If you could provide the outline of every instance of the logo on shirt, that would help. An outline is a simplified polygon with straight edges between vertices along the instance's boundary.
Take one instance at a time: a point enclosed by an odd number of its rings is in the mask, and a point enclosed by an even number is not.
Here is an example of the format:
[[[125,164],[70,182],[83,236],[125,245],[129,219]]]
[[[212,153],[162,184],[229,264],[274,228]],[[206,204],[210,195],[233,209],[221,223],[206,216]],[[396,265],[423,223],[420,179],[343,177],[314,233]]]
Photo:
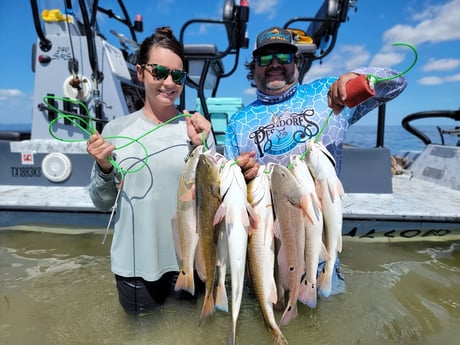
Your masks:
[[[254,143],[258,149],[260,158],[267,154],[272,155],[280,155],[290,151],[299,143],[303,143],[312,138],[319,132],[319,126],[311,120],[314,113],[314,109],[307,109],[301,113],[293,113],[285,112],[269,124],[260,127],[249,135],[249,139],[253,140]]]

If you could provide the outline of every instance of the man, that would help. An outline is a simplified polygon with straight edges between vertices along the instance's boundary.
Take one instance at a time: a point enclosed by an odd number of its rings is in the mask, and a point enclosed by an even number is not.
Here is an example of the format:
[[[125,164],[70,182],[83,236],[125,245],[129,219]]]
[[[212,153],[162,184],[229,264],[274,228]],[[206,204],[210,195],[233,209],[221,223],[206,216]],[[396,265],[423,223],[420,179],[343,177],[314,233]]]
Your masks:
[[[294,36],[289,30],[277,27],[272,27],[260,33],[257,37],[252,60],[247,63],[248,77],[257,88],[257,99],[231,117],[227,129],[225,143],[225,156],[229,159],[237,159],[248,181],[256,176],[259,164],[265,164],[271,162],[287,166],[291,155],[304,153],[306,141],[316,137],[325,124],[324,129],[319,138],[336,160],[336,172],[340,172],[343,143],[347,128],[373,109],[399,95],[406,88],[406,80],[395,71],[385,68],[360,68],[339,77],[329,77],[317,80],[309,84],[300,85],[299,80],[297,48]],[[346,83],[362,74],[372,74],[380,80],[375,85],[375,95],[352,109],[345,107],[347,96]],[[336,267],[336,274],[333,278],[332,294],[341,293],[345,287],[337,258]],[[329,117],[331,110],[337,115]]]

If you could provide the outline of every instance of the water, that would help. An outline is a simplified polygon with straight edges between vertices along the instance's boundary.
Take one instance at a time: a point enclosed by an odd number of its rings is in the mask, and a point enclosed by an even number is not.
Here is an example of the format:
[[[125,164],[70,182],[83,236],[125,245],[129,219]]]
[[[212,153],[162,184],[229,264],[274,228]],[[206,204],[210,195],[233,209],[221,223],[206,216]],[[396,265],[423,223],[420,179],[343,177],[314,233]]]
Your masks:
[[[385,126],[384,146],[390,149],[392,154],[396,155],[402,152],[411,151],[421,151],[425,147],[422,141],[407,131],[401,126],[397,125]],[[355,146],[376,147],[376,125],[353,125],[348,131],[346,137],[346,143]],[[415,127],[427,135],[433,143],[441,144],[441,139],[439,133],[434,124],[429,125],[415,125]],[[0,124],[0,131],[20,131],[25,132],[30,131],[30,124]],[[460,138],[459,137],[446,135],[445,138],[446,144],[455,145]],[[450,123],[439,125],[443,129],[452,129],[453,125]]]
[[[225,344],[231,328],[231,314],[218,311],[198,327],[198,323],[202,302],[202,295],[196,302],[184,301],[169,301],[157,313],[139,318],[127,317],[118,303],[113,276],[110,271],[109,243],[101,246],[102,234],[72,235],[17,231],[1,231],[0,236],[0,343],[9,345],[30,344],[38,345],[155,344]],[[456,344],[460,336],[460,243],[451,241],[437,242],[376,243],[345,240],[342,257],[347,293],[319,300],[318,307],[312,310],[299,303],[299,316],[281,330],[291,345],[304,344],[332,345],[337,344],[415,344],[419,345]],[[258,304],[247,287],[244,293],[237,329],[237,345],[273,344],[272,336],[265,328]],[[282,316],[277,312],[277,321]]]
[[[422,151],[425,145],[421,140],[410,133],[400,126],[386,126],[384,137],[384,147],[390,149],[392,155],[396,155],[408,151]],[[345,142],[353,146],[374,147],[376,146],[376,126],[368,126],[354,125],[347,131]],[[416,128],[423,132],[431,139],[432,143],[441,144],[441,137],[435,125],[424,125],[422,126],[416,126]],[[460,138],[455,136],[444,135],[445,144],[450,145],[455,145]],[[441,125],[441,129],[452,129],[454,126]]]

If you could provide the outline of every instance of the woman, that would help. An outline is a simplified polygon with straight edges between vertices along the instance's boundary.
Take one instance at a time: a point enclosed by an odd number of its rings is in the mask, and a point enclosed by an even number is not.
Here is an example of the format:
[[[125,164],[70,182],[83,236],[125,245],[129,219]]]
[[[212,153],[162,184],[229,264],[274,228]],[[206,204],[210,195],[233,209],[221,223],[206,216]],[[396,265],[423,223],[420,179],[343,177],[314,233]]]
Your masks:
[[[145,104],[142,109],[123,117],[115,119],[106,125],[101,135],[97,132],[89,138],[87,151],[95,159],[90,187],[91,198],[98,209],[109,210],[115,205],[117,209],[111,251],[111,269],[115,275],[120,303],[126,311],[139,314],[152,311],[174,291],[174,282],[179,270],[174,249],[171,225],[171,219],[176,210],[176,194],[180,175],[184,162],[192,147],[203,143],[203,139],[209,137],[207,148],[214,148],[213,135],[209,136],[211,125],[203,116],[197,113],[190,115],[185,109],[182,116],[173,104],[183,91],[185,79],[183,49],[169,27],[157,28],[153,35],[145,39],[140,48],[136,69],[138,78],[145,86]],[[139,139],[134,141],[125,138]]]

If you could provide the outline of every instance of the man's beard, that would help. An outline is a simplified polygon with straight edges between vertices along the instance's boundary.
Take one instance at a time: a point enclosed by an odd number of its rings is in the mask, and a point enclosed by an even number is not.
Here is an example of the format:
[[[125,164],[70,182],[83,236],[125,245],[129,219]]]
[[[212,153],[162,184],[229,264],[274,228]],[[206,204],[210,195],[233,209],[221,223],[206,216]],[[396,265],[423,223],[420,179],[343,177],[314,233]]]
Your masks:
[[[284,74],[285,78],[281,80],[277,80],[271,81],[267,83],[265,80],[260,80],[263,82],[260,85],[264,91],[277,91],[283,89],[286,85],[290,85],[294,83],[297,80],[298,76],[298,72],[297,67],[294,71],[294,72],[290,78],[287,78],[285,72]]]

